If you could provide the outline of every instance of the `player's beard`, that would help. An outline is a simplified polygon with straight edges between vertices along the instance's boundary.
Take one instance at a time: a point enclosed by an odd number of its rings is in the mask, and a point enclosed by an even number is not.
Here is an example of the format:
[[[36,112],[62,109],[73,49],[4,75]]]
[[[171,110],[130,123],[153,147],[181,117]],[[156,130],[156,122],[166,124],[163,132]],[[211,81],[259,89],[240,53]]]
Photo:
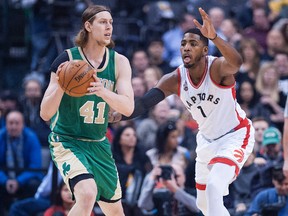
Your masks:
[[[193,63],[189,64],[184,64],[184,67],[188,69],[193,67],[195,64]]]

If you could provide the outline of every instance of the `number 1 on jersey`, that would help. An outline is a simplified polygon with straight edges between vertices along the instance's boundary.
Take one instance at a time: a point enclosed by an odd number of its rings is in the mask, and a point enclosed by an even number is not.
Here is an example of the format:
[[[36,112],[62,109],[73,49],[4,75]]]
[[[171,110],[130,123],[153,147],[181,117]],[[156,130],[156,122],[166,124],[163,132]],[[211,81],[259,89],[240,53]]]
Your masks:
[[[197,106],[197,107],[200,111],[203,117],[206,118],[207,117],[203,110],[201,106]]]

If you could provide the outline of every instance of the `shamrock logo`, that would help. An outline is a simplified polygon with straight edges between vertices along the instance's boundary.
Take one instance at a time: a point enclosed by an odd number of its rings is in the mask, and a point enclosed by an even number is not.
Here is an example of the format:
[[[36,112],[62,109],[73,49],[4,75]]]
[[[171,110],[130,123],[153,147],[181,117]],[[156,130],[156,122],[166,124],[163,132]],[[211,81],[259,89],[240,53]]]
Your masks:
[[[70,171],[70,164],[68,164],[65,162],[62,166],[64,176],[65,176],[69,173],[67,172]]]

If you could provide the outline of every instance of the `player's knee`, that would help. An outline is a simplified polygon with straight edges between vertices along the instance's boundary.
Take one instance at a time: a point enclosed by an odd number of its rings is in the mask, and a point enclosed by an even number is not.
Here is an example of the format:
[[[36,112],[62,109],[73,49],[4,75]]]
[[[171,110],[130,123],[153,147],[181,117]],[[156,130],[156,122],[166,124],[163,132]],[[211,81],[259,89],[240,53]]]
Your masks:
[[[76,201],[81,203],[81,205],[88,206],[94,205],[94,204],[96,200],[97,192],[97,188],[95,182],[89,180],[86,180],[78,182],[74,189],[74,193],[76,200]]]

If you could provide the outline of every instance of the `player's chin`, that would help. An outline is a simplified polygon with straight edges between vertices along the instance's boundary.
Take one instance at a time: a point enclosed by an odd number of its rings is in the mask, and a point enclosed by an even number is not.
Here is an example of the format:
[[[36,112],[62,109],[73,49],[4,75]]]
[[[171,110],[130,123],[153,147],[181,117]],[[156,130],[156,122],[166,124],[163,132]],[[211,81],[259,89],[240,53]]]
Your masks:
[[[111,42],[111,37],[107,38],[106,37],[103,41],[103,44],[106,46],[110,44]]]
[[[194,66],[193,65],[192,63],[184,63],[184,67],[186,68],[190,68]]]

